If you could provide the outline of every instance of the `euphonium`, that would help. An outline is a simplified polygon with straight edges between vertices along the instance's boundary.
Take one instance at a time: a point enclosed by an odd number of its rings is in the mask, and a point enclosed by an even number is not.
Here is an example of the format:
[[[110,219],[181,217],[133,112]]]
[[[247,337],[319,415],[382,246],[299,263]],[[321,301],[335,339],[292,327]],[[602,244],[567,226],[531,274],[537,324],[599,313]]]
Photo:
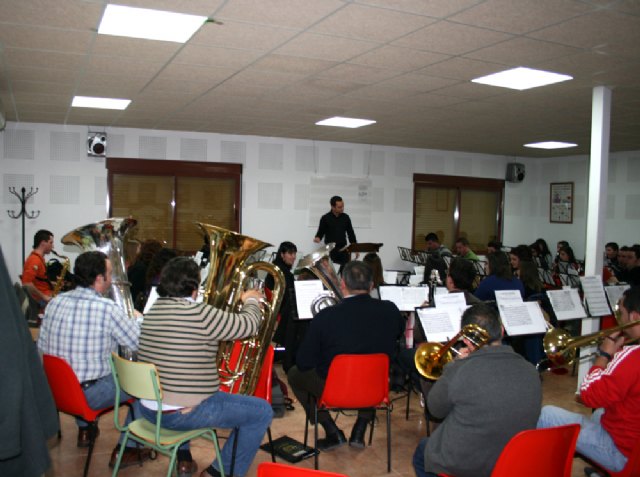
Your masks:
[[[550,327],[543,337],[543,347],[548,360],[554,365],[559,366],[570,365],[575,361],[577,349],[584,346],[596,345],[610,335],[627,328],[640,324],[640,320],[635,320],[615,327],[603,330],[582,336],[572,337],[569,332],[561,328]],[[619,324],[620,322],[618,311],[616,309],[616,318]]]
[[[423,343],[417,348],[414,360],[418,372],[427,379],[438,380],[442,374],[445,365],[453,360],[453,352],[458,353],[453,347],[461,338],[465,338],[473,344],[477,349],[489,342],[489,334],[482,328],[476,324],[471,323],[466,325],[461,328],[460,332],[445,344],[434,342],[429,342]]]
[[[251,395],[258,381],[265,355],[274,333],[278,314],[285,287],[284,276],[278,267],[270,263],[259,261],[246,264],[250,256],[260,250],[270,246],[269,244],[214,225],[197,223],[209,240],[210,250],[209,271],[205,282],[204,301],[209,304],[225,311],[236,312],[240,304],[240,297],[250,278],[258,271],[265,271],[274,277],[274,286],[271,299],[265,304],[261,326],[255,336],[234,342],[224,342],[220,343],[217,359],[221,384],[234,392]]]
[[[137,225],[137,220],[130,218],[112,218],[80,227],[62,236],[61,242],[66,245],[75,245],[86,251],[100,251],[106,254],[112,265],[112,283],[110,291],[110,296],[125,312],[130,318],[135,319],[134,308],[130,290],[130,284],[127,279],[124,255],[124,243],[129,232]],[[133,351],[122,349],[121,354],[128,359],[132,359],[134,355]]]
[[[312,315],[315,316],[322,309],[336,304],[343,299],[342,293],[340,287],[340,280],[330,257],[330,253],[336,245],[333,242],[305,256],[300,260],[294,273],[298,274],[305,270],[309,271],[320,280],[329,292],[318,296],[312,301],[311,306]]]
[[[53,288],[52,295],[53,297],[57,296],[62,289],[65,279],[65,278],[70,266],[70,261],[68,257],[59,254],[54,250],[50,250],[54,255],[63,260],[63,264],[62,269],[59,276],[58,276]]]

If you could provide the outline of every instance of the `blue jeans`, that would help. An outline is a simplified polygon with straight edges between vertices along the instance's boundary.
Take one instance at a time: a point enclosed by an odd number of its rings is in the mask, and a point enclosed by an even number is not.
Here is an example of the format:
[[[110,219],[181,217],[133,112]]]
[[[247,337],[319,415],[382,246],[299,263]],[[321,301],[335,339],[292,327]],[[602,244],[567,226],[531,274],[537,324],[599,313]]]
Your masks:
[[[438,477],[437,474],[432,473],[425,470],[425,450],[428,439],[427,436],[421,440],[414,453],[413,460],[413,464],[415,473],[417,477]]]
[[[581,426],[576,447],[577,452],[599,464],[605,468],[614,472],[618,472],[626,466],[627,459],[617,448],[612,438],[600,423],[601,416],[605,413],[603,409],[598,409],[590,416],[586,416],[553,406],[543,406],[536,428],[545,428],[577,423]]]
[[[97,410],[114,405],[116,390],[115,382],[111,374],[99,378],[93,385],[83,391],[89,405],[92,409]],[[132,407],[134,412],[138,411],[138,403],[137,399],[129,409],[125,421],[125,426],[131,422],[133,417],[132,412]],[[88,426],[87,422],[77,417],[76,422],[79,428],[84,428]],[[120,397],[120,404],[132,398],[122,391]],[[135,447],[135,442],[131,440],[127,442],[127,447]],[[125,434],[121,433],[118,443],[121,445]]]
[[[174,413],[163,415],[161,424],[164,428],[176,430],[188,430],[205,427],[233,429],[221,452],[221,456],[225,475],[229,475],[231,464],[233,441],[238,438],[234,475],[241,476],[246,474],[258,450],[267,429],[271,424],[273,413],[271,405],[264,399],[248,396],[227,393],[219,391],[207,398],[189,412],[183,413],[179,411]],[[156,412],[140,406],[141,415],[151,422],[155,423]],[[218,455],[212,463],[213,467],[219,470]]]

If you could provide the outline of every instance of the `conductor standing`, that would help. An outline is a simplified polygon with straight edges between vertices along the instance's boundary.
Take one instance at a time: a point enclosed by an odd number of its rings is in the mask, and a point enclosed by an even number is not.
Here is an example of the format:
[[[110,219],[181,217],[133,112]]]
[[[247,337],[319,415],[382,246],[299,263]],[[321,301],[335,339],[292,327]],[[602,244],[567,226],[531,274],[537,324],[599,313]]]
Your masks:
[[[324,243],[327,244],[334,242],[335,246],[330,255],[333,262],[342,266],[350,260],[349,252],[341,251],[347,244],[347,236],[350,244],[357,242],[350,218],[344,211],[344,203],[342,197],[338,196],[333,196],[330,200],[331,210],[322,216],[320,220],[318,229],[315,235],[314,242],[319,243],[324,237]]]

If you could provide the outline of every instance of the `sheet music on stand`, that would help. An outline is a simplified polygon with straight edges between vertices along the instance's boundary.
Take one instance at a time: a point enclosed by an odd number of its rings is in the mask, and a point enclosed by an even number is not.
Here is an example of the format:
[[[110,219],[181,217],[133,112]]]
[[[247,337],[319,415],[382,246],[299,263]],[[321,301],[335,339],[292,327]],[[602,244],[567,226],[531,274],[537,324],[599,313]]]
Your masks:
[[[456,307],[456,308],[460,309],[460,313],[464,312],[468,306],[466,303],[466,301],[464,293],[448,293],[446,288],[440,287],[436,289],[436,294],[434,295],[435,305],[436,308]],[[443,289],[445,292],[438,292],[439,289]]]
[[[610,315],[611,313],[604,290],[601,275],[592,275],[590,276],[582,276],[580,279],[585,299],[590,316],[595,317]]]
[[[416,287],[387,285],[381,285],[379,288],[381,299],[391,301],[397,306],[400,311],[413,311],[418,307],[422,306],[424,302],[428,300],[429,294],[429,287],[427,286]]]
[[[453,337],[460,331],[462,311],[456,306],[444,306],[440,307],[422,307],[416,308],[416,312],[428,342],[446,342]]]
[[[624,292],[625,291],[630,288],[630,285],[627,284],[623,285],[613,285],[604,287],[605,292],[610,306],[613,310],[615,310],[619,300]]]
[[[587,315],[582,305],[579,294],[577,289],[573,288],[564,288],[561,290],[549,290],[546,292],[558,320],[563,321],[580,318],[586,318]]]
[[[524,302],[518,290],[504,290],[495,292],[499,312],[502,323],[507,333],[511,336],[525,335],[529,334],[544,333],[547,327],[541,308],[537,302]]]
[[[315,298],[323,294],[328,294],[329,292],[323,288],[322,280],[295,280],[294,284],[296,295],[296,303],[298,315],[298,319],[302,320],[305,319],[312,319],[313,317],[311,309],[311,304]]]

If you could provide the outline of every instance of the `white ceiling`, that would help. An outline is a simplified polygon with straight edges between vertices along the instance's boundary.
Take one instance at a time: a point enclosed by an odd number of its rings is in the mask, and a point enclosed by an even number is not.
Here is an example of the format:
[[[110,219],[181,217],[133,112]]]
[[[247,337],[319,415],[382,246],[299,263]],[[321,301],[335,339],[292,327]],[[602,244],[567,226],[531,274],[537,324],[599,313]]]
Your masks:
[[[539,157],[589,153],[592,87],[602,85],[613,88],[611,151],[640,150],[640,0],[127,0],[119,4],[205,15],[222,23],[207,23],[185,44],[96,35],[105,2],[98,0],[0,0],[0,95],[8,121],[16,121],[245,134]],[[470,83],[471,78],[516,66],[534,67],[572,75],[575,80],[522,92]],[[109,111],[69,107],[74,95],[127,98],[133,101],[126,111]],[[315,126],[316,121],[335,115],[374,119],[378,123],[357,130]],[[524,143],[545,140],[561,140],[579,143],[579,148],[545,153],[521,147]]]

